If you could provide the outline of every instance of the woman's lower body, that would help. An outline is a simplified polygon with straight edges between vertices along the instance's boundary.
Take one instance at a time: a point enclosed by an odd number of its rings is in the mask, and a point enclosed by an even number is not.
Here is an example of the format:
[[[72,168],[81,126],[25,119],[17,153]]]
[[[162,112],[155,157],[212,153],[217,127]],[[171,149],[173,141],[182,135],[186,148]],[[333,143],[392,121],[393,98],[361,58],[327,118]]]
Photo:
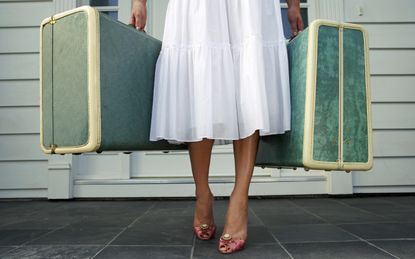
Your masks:
[[[208,175],[212,148],[214,144],[222,144],[233,143],[235,163],[235,186],[231,196],[223,233],[230,233],[234,239],[247,239],[248,203],[248,192],[253,171],[259,137],[263,135],[280,134],[290,129],[290,101],[287,52],[281,19],[279,0],[170,0],[168,5],[162,49],[156,67],[152,118],[150,140],[166,139],[172,143],[188,143],[193,175],[195,181],[197,198],[194,225],[214,223],[212,211],[213,197],[208,184]],[[213,142],[218,139],[223,142]]]

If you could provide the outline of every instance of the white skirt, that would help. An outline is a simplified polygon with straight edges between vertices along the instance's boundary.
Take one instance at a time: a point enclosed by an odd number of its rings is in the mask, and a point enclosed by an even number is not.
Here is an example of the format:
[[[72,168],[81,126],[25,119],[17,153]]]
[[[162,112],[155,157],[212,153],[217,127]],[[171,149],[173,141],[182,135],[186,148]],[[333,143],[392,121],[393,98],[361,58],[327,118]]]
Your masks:
[[[247,137],[259,130],[260,135],[282,134],[290,129],[290,99],[288,63],[286,41],[284,37],[279,0],[170,0],[168,4],[162,47],[156,66],[150,140],[154,141],[164,139],[175,144],[186,142],[200,141],[204,138],[219,140],[214,144],[227,144],[234,140]]]

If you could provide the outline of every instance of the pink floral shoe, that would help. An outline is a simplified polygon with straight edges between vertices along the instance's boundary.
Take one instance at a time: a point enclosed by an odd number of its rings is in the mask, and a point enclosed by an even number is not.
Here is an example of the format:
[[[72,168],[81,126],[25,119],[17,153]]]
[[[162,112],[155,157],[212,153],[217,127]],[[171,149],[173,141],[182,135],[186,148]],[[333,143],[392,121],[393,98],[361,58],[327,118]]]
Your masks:
[[[216,229],[216,225],[215,224],[211,225],[205,224],[201,224],[198,226],[193,226],[193,228],[194,232],[198,239],[203,240],[208,240],[213,238],[215,234]]]
[[[236,252],[241,250],[244,248],[246,241],[247,240],[239,239],[233,239],[231,235],[228,233],[224,233],[226,234],[222,235],[219,241],[219,245],[218,249],[221,253],[228,254]]]

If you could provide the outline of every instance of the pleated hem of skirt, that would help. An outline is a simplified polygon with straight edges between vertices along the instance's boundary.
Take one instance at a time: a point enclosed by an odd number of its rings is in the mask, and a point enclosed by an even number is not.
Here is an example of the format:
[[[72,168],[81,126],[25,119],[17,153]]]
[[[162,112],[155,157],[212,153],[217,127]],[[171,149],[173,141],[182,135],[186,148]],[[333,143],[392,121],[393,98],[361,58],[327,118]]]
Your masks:
[[[239,137],[240,138],[230,137],[215,137],[211,135],[206,135],[197,137],[192,139],[188,139],[175,137],[171,137],[159,136],[150,138],[150,141],[156,141],[165,140],[169,142],[171,144],[175,144],[180,145],[185,143],[186,142],[196,142],[201,141],[206,138],[206,139],[210,139],[218,141],[215,143],[221,145],[226,144],[230,144],[234,140],[238,140],[246,138],[250,136],[255,133],[256,130],[260,130],[259,131],[260,136],[265,136],[283,134],[287,133],[291,129],[289,128],[285,128],[284,130],[280,131],[264,131],[263,129],[259,128],[255,128],[248,133]]]

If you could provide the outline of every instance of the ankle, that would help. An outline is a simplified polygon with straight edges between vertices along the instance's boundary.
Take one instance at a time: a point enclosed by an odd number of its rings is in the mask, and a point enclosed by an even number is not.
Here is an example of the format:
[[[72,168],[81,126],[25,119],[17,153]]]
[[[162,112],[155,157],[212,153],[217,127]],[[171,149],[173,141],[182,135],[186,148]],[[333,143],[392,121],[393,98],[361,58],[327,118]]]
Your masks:
[[[233,190],[230,196],[230,200],[231,199],[235,201],[246,203],[248,203],[248,193],[244,191]]]
[[[199,190],[201,191],[197,190],[195,193],[195,196],[197,200],[201,200],[212,199],[214,197],[212,191],[211,193],[210,189],[203,189],[205,190]]]

